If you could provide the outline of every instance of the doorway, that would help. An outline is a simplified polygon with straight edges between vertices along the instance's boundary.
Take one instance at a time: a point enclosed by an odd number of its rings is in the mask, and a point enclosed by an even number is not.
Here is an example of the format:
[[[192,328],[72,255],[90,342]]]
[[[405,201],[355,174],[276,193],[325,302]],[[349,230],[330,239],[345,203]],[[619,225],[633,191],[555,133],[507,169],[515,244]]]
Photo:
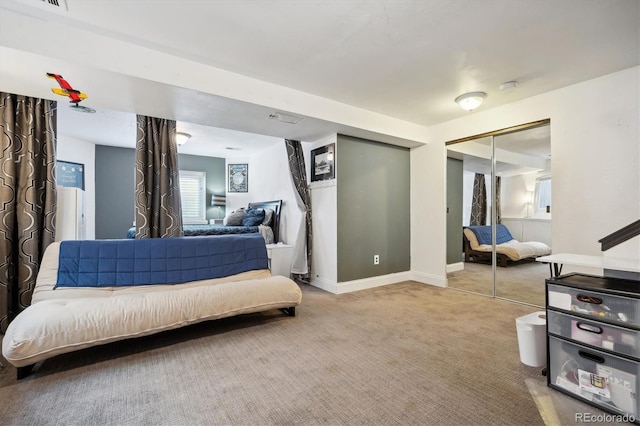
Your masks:
[[[493,297],[505,299],[540,307],[544,306],[544,283],[549,274],[548,266],[534,260],[536,256],[547,254],[551,249],[551,164],[550,119],[448,142],[447,147],[447,279],[449,287]],[[474,232],[487,233],[482,240],[475,238]],[[509,244],[515,244],[516,253],[511,252]],[[526,247],[537,247],[532,255]]]

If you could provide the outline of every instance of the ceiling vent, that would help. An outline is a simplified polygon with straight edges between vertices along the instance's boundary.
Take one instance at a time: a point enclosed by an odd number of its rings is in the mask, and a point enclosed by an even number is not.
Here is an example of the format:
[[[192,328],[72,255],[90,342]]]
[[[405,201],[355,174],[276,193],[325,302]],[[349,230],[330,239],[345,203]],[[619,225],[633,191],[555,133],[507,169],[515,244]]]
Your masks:
[[[68,11],[68,6],[66,0],[41,0],[41,3],[49,10],[53,10],[57,9],[59,11]]]
[[[303,120],[303,118],[283,113],[279,112],[274,112],[270,114],[268,118],[289,124],[296,124],[301,121]]]

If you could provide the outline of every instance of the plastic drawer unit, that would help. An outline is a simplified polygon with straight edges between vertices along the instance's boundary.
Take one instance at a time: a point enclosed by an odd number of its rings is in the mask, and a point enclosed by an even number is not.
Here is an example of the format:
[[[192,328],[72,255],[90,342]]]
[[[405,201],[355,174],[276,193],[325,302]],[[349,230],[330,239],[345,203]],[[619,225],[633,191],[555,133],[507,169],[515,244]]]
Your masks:
[[[629,280],[580,274],[570,274],[546,280],[547,322],[547,378],[549,386],[614,414],[623,416],[637,423],[640,415],[640,399],[637,394],[640,387],[640,281]]]
[[[596,349],[605,349],[617,354],[633,358],[637,358],[640,353],[640,331],[586,319],[576,316],[553,311],[550,310],[547,315],[547,328],[549,334],[579,343],[590,346]]]

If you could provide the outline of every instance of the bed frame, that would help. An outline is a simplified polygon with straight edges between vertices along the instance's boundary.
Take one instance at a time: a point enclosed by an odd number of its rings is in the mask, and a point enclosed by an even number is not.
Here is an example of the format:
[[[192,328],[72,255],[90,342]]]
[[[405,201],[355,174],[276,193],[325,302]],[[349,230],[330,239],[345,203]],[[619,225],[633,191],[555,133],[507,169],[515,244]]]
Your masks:
[[[282,205],[282,200],[274,200],[270,201],[253,202],[248,204],[248,208],[258,208],[265,209],[269,208],[274,210],[274,215],[272,227],[273,232],[274,236],[274,243],[279,243],[279,234],[280,216]]]
[[[491,264],[492,260],[492,253],[490,252],[477,251],[472,249],[469,240],[463,232],[463,242],[464,258],[465,262],[481,263],[486,264]],[[517,262],[513,261],[507,256],[501,253],[496,253],[497,266],[506,267],[510,264],[520,263],[526,260],[526,259]]]

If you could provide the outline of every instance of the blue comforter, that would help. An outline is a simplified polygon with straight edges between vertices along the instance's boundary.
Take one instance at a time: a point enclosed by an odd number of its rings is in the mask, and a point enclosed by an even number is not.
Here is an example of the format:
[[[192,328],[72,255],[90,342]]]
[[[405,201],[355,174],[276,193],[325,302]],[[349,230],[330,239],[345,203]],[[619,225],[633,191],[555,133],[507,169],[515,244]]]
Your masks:
[[[175,284],[207,279],[219,278],[248,271],[268,268],[267,252],[264,238],[259,234],[169,238],[107,240],[63,241],[60,245],[58,276],[56,287],[83,287],[126,286],[160,284]]]
[[[215,225],[183,225],[184,236],[193,236],[216,235],[242,234],[253,233],[260,233],[259,226],[237,226]],[[134,226],[128,230],[126,238],[135,238],[136,228]]]
[[[468,226],[469,229],[473,231],[480,245],[492,245],[492,226]],[[501,244],[512,240],[513,238],[510,232],[506,226],[502,224],[496,224],[496,244]]]

